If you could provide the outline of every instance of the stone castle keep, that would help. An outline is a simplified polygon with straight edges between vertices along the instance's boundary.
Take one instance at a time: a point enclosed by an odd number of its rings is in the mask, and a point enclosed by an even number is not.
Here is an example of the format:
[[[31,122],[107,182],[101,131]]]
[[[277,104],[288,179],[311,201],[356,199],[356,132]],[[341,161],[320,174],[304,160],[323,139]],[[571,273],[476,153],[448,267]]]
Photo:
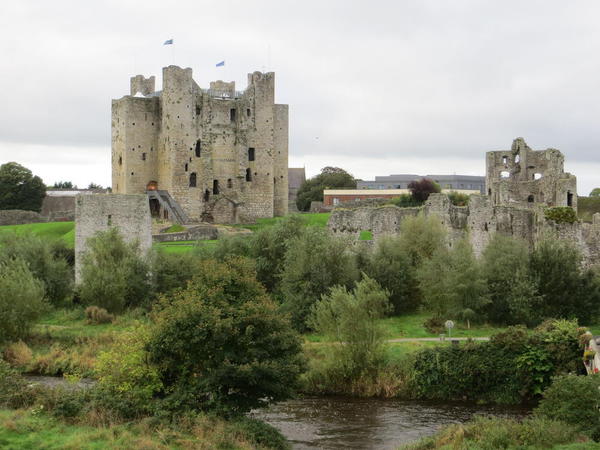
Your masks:
[[[112,102],[112,190],[118,194],[149,194],[151,215],[182,223],[190,223],[202,221],[224,223],[251,222],[258,218],[286,215],[288,210],[288,106],[274,103],[274,73],[255,72],[248,75],[248,87],[243,91],[235,91],[235,82],[211,81],[209,89],[201,89],[192,77],[192,69],[171,66],[163,68],[163,86],[161,91],[155,91],[155,77],[146,78],[140,74],[131,78],[130,94]]]
[[[522,137],[514,140],[511,150],[487,152],[486,195],[472,194],[468,206],[454,206],[446,194],[431,194],[424,207],[400,208],[392,205],[376,206],[358,206],[354,208],[338,208],[333,211],[327,227],[335,234],[358,237],[361,231],[371,231],[375,240],[382,235],[400,233],[402,221],[407,217],[423,213],[437,216],[448,231],[449,245],[465,237],[469,239],[476,255],[480,256],[495,232],[519,238],[532,249],[538,239],[549,234],[557,238],[570,240],[580,249],[586,264],[600,264],[600,214],[594,215],[593,223],[556,223],[545,218],[545,208],[569,206],[577,210],[576,177],[563,171],[564,157],[560,151],[555,149],[535,151],[528,147]]]

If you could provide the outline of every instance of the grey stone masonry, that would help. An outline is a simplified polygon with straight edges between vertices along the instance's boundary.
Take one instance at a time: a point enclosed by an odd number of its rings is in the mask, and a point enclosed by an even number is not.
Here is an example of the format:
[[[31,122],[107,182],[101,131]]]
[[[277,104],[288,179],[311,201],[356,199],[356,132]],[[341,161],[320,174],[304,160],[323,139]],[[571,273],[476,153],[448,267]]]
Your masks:
[[[75,249],[75,267],[76,283],[80,282],[80,275],[81,259],[86,250],[88,238],[94,236],[97,232],[117,228],[127,242],[139,241],[140,252],[145,253],[152,247],[151,220],[147,195],[143,194],[134,195],[114,194],[98,194],[96,195],[77,195],[76,200]]]

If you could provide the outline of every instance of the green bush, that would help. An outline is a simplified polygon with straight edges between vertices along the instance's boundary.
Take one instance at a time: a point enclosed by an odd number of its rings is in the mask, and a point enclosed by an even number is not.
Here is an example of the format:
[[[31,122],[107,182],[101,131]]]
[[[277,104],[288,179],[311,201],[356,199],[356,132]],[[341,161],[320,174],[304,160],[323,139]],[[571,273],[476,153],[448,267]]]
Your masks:
[[[126,243],[116,228],[107,231],[98,233],[87,240],[87,249],[82,258],[81,273],[81,283],[78,287],[80,298],[85,305],[93,305],[103,308],[112,313],[118,313],[129,307],[134,307],[146,305],[151,296],[151,285],[149,277],[149,266],[140,254],[139,243]]]
[[[456,206],[467,206],[469,203],[469,199],[470,199],[469,195],[461,193],[454,191],[452,191],[447,194],[452,204]]]
[[[327,356],[331,369],[341,373],[342,377],[350,380],[359,378],[366,374],[375,376],[384,364],[386,346],[384,333],[379,322],[390,308],[388,299],[389,294],[374,280],[366,276],[355,287],[351,292],[344,287],[338,286],[333,287],[328,294],[313,306],[309,323],[313,329],[329,338],[335,345],[329,346]]]
[[[600,412],[598,408],[600,404],[600,374],[588,376],[580,376],[569,374],[554,378],[553,383],[543,392],[543,397],[534,413],[539,417],[554,420],[559,420],[572,425],[596,439],[600,439]]]
[[[192,279],[197,269],[197,265],[203,256],[194,251],[182,253],[168,253],[161,249],[152,251],[150,259],[152,289],[154,296],[158,296],[162,294],[169,294],[178,289],[185,288],[188,281]]]
[[[551,220],[558,224],[565,223],[572,223],[577,222],[578,219],[575,210],[571,207],[550,207],[552,208],[547,208],[544,212],[546,220]]]
[[[469,343],[459,346],[447,346],[425,349],[416,353],[414,367],[414,380],[417,394],[420,398],[442,400],[464,400],[487,401],[499,403],[514,403],[535,398],[550,384],[551,377],[573,371],[579,372],[583,370],[579,337],[584,332],[574,321],[547,321],[530,334],[522,327],[511,327],[507,331],[494,336],[489,342],[477,343]]]
[[[0,344],[26,337],[34,323],[47,308],[47,303],[44,298],[44,290],[43,283],[34,277],[24,260],[17,260],[7,259],[0,262]]]
[[[333,286],[338,285],[349,287],[359,277],[354,256],[349,250],[349,241],[331,236],[327,230],[318,228],[308,228],[302,235],[289,241],[288,248],[285,254],[284,268],[281,277],[281,292],[283,299],[283,311],[291,314],[292,324],[299,332],[307,329],[306,322],[313,304]]]
[[[164,387],[162,408],[172,411],[201,409],[227,414],[240,414],[273,401],[284,400],[291,396],[299,384],[299,376],[304,367],[299,336],[292,330],[289,322],[278,310],[277,306],[266,294],[263,286],[257,282],[251,263],[242,259],[231,259],[225,262],[210,260],[203,261],[196,276],[185,289],[159,301],[146,347],[150,364],[157,368],[159,378]]]
[[[388,203],[400,207],[417,207],[422,206],[424,202],[416,200],[412,195],[408,194],[401,194],[400,196],[392,198]]]
[[[51,304],[58,306],[70,300],[72,296],[73,278],[73,269],[68,259],[72,257],[72,250],[66,248],[65,244],[57,240],[49,240],[30,234],[5,233],[0,235],[0,260],[13,259],[21,259],[26,262],[33,275],[43,283],[46,297]]]

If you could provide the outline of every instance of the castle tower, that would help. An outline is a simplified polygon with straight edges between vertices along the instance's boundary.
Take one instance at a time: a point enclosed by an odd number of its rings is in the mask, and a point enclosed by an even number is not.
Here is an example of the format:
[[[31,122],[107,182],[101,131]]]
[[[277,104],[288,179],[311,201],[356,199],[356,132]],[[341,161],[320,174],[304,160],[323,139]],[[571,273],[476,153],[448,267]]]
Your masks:
[[[226,223],[253,221],[257,218],[288,214],[288,106],[275,104],[274,74],[257,72],[248,75],[248,85],[245,91],[235,91],[235,84],[221,81],[211,82],[209,89],[201,89],[193,79],[191,69],[170,66],[163,68],[163,91],[154,92],[154,77],[145,78],[139,74],[131,79],[131,95],[112,102],[112,160],[113,192],[126,194],[150,192],[152,213],[190,222],[207,221]]]

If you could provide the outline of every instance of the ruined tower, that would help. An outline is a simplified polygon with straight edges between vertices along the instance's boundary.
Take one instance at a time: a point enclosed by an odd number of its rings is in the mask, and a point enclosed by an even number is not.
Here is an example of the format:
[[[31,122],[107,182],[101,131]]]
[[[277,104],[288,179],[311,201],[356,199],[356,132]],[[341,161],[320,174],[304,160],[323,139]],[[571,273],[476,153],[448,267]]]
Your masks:
[[[576,177],[569,173],[564,172],[564,156],[559,150],[550,148],[545,150],[534,151],[526,144],[523,138],[518,138],[513,141],[511,150],[486,152],[486,191],[494,206],[499,205],[531,207],[537,204],[548,206],[570,206],[577,210],[577,188]]]
[[[274,73],[255,72],[248,75],[248,87],[243,91],[236,91],[234,82],[212,81],[208,89],[201,89],[192,77],[192,69],[170,66],[163,68],[163,86],[161,91],[155,91],[155,77],[145,78],[141,74],[131,78],[131,94],[112,102],[112,192],[128,194],[149,193],[152,214],[182,222],[212,221],[222,223],[249,222],[258,218],[285,215],[288,209],[288,106],[274,103]]]

